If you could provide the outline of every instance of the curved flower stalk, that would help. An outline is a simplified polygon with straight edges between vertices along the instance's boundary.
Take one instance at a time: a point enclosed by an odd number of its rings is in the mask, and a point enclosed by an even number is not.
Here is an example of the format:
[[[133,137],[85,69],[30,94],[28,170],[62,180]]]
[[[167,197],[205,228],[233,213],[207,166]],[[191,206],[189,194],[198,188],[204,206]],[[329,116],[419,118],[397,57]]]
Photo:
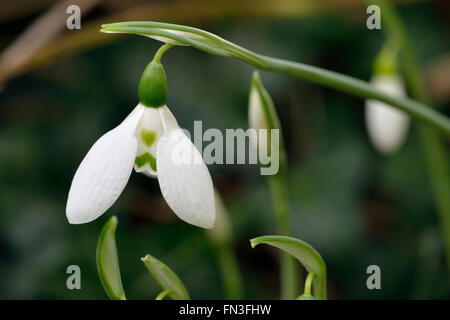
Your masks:
[[[214,190],[209,172],[199,152],[180,128],[175,118],[166,105],[167,87],[164,70],[160,62],[161,54],[171,46],[165,45],[157,53],[154,59],[147,67],[142,76],[139,87],[139,98],[140,102],[125,120],[121,124],[104,135],[93,145],[81,163],[74,176],[67,201],[66,214],[70,223],[77,224],[89,222],[97,218],[112,206],[125,187],[133,170],[158,179],[162,194],[169,206],[179,218],[191,224],[205,228],[212,228],[215,220]]]
[[[261,81],[258,71],[255,71],[252,78],[249,97],[249,124],[250,128],[256,129],[258,133],[256,135],[257,141],[253,140],[254,136],[250,136],[250,141],[258,151],[259,155],[259,161],[262,166],[271,165],[263,159],[263,154],[270,154],[271,161],[279,161],[279,169],[277,173],[272,175],[267,175],[267,179],[271,191],[273,206],[278,225],[279,233],[286,236],[291,234],[286,176],[287,172],[286,158],[281,130],[281,125],[274,104],[269,94],[264,87]],[[297,287],[299,275],[295,265],[294,259],[286,253],[282,252],[280,262],[281,299],[294,299],[297,293]],[[278,130],[279,141],[272,141],[271,130]]]
[[[405,139],[408,130],[409,118],[405,113],[386,104],[376,100],[367,100],[365,108],[365,116],[366,124],[369,136],[376,149],[381,153],[388,154],[397,150]],[[404,82],[398,73],[396,59],[398,48],[392,41],[388,41],[375,61],[375,73],[371,81],[374,87],[393,96],[402,98],[406,96],[405,91]]]
[[[190,46],[207,53],[239,59],[260,69],[277,72],[303,79],[367,99],[376,99],[399,109],[437,129],[446,135],[450,137],[450,121],[447,117],[419,102],[405,98],[396,97],[375,88],[367,82],[348,76],[309,65],[265,56],[253,52],[206,31],[186,26],[166,23],[147,21],[132,21],[130,22],[121,22],[102,25],[101,31],[107,33],[121,33],[141,35],[154,38],[167,43],[173,43]]]
[[[305,286],[304,293],[297,298],[297,300],[315,300],[315,298],[311,293],[311,289],[313,280],[315,275],[314,272],[309,272],[305,282]]]

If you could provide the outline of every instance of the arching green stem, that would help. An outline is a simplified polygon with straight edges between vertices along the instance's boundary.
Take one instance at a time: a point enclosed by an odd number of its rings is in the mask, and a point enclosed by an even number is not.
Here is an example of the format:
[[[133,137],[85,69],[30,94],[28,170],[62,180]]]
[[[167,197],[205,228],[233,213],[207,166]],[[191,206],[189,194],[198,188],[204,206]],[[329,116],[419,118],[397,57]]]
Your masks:
[[[394,97],[375,88],[367,82],[346,75],[301,63],[264,56],[253,52],[203,30],[186,26],[165,23],[146,21],[122,22],[102,25],[101,32],[112,33],[122,33],[135,34],[153,37],[162,37],[183,45],[187,45],[211,54],[236,58],[253,65],[259,69],[281,73],[292,76],[335,89],[366,99],[375,99],[386,103],[407,113],[417,119],[440,131],[446,136],[450,136],[450,121],[447,117],[432,109],[423,103],[406,98]]]

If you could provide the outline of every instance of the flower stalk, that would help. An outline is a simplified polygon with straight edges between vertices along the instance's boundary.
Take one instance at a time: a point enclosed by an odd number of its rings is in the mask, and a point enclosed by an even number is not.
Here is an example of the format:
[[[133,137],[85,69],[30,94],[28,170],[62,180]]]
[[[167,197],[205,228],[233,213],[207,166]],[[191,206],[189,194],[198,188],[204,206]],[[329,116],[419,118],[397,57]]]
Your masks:
[[[118,33],[135,34],[162,39],[168,39],[178,44],[191,46],[207,53],[239,59],[252,65],[259,69],[281,73],[319,84],[351,94],[366,99],[376,99],[401,110],[413,117],[440,131],[446,136],[450,136],[450,120],[445,116],[430,108],[426,104],[406,98],[395,97],[375,88],[367,82],[342,74],[305,64],[261,55],[239,46],[204,30],[180,25],[146,21],[140,22],[121,22],[102,25],[101,31],[107,33]]]
[[[312,286],[313,280],[315,275],[314,272],[309,272],[305,282],[305,286],[304,293],[296,299],[299,300],[315,300],[314,296],[311,293]]]
[[[287,161],[280,121],[271,97],[262,84],[258,71],[254,71],[252,79],[249,100],[249,124],[253,129],[260,130],[279,130],[279,139],[278,148],[272,149],[273,145],[269,133],[266,140],[263,136],[259,135],[254,143],[258,150],[265,150],[278,153],[279,169],[277,173],[273,175],[267,175],[267,180],[270,188],[273,206],[277,221],[279,233],[285,236],[291,235],[291,225],[289,213],[287,179],[286,180]],[[280,258],[280,275],[281,299],[293,299],[297,296],[299,278],[299,274],[295,265],[295,261],[289,254],[282,252]]]
[[[446,248],[447,267],[450,272],[450,177],[448,156],[444,142],[437,131],[431,129],[439,129],[435,127],[420,126],[419,130],[422,140],[424,156],[427,164],[438,212],[440,216],[441,227]],[[398,15],[393,6],[384,1],[366,1],[367,3],[376,4],[382,9],[384,22],[387,30],[391,37],[398,43],[403,64],[406,80],[412,96],[419,101],[431,105],[431,99],[429,95],[415,54],[414,49],[404,23]],[[428,110],[433,110],[429,106]]]

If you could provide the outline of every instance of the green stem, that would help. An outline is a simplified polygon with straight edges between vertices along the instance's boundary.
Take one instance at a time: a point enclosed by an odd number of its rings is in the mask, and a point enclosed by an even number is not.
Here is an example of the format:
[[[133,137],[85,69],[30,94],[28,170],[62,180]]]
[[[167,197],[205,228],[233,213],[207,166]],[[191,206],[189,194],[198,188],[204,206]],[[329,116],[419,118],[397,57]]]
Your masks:
[[[116,33],[125,33],[164,37],[212,54],[236,58],[248,63],[260,69],[282,73],[342,91],[366,99],[376,99],[397,108],[439,130],[446,136],[450,136],[450,120],[444,115],[428,107],[423,103],[406,98],[394,97],[375,88],[367,82],[352,77],[305,64],[260,55],[203,30],[186,26],[150,21],[146,22],[124,22],[102,25],[101,32]],[[173,32],[182,30],[183,34]]]
[[[447,265],[450,272],[450,189],[449,164],[444,141],[441,138],[436,131],[429,127],[421,126],[419,131],[422,138],[424,153],[428,167],[435,199],[440,217],[442,232],[444,237],[446,249]],[[399,42],[407,83],[413,98],[426,104],[431,105],[431,101],[416,57],[414,53],[413,45],[403,22],[393,7],[384,1],[369,1],[379,5],[383,13],[382,16],[385,20],[386,26],[390,34]]]
[[[227,298],[233,300],[242,299],[243,295],[243,290],[241,281],[241,277],[239,271],[236,259],[231,249],[231,245],[223,243],[217,246],[217,254],[223,277],[224,285]]]
[[[314,272],[309,272],[307,277],[305,283],[304,295],[311,295],[311,289],[313,280],[315,275]]]
[[[263,57],[262,64],[258,65],[262,69],[281,73],[303,79],[315,83],[339,90],[363,98],[369,98],[379,100],[396,107],[416,118],[423,121],[431,126],[441,130],[450,137],[450,121],[444,116],[423,104],[409,99],[401,99],[382,92],[373,88],[369,83],[341,74],[304,64],[267,57]]]
[[[279,169],[276,175],[272,175],[267,177],[271,192],[273,205],[278,225],[279,233],[286,236],[291,234],[291,226],[289,215],[287,179],[286,181],[287,160],[284,145],[283,135],[281,125],[272,100],[269,94],[265,89],[262,83],[258,72],[255,71],[252,78],[251,90],[257,90],[261,103],[262,111],[267,122],[267,130],[280,130],[278,154],[279,152]],[[290,255],[282,252],[280,256],[280,277],[281,299],[294,299],[298,290],[298,283],[300,279],[298,271],[295,261]]]
[[[291,233],[290,221],[288,203],[287,185],[283,162],[282,160],[283,156],[280,154],[280,170],[278,174],[273,176],[268,176],[269,185],[270,185],[274,210],[276,214],[278,223],[278,228],[281,235],[290,235]],[[298,293],[298,287],[299,277],[295,259],[285,252],[281,252],[280,255],[281,299],[288,300],[294,299]]]
[[[155,299],[156,300],[162,300],[168,295],[172,293],[172,291],[170,290],[165,290],[160,293],[158,295]]]
[[[174,46],[171,44],[166,44],[162,46],[156,51],[155,56],[154,55],[153,61],[157,62],[161,62],[160,61],[164,53],[172,47]]]

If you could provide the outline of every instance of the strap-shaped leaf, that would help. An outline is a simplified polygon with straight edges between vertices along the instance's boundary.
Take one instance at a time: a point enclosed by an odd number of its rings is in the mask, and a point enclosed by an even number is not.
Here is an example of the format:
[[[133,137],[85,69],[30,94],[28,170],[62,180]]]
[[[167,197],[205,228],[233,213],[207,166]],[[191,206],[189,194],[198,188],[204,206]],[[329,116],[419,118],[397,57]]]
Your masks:
[[[320,254],[310,245],[305,242],[298,239],[286,236],[262,236],[250,240],[253,249],[256,245],[263,243],[276,247],[288,253],[300,261],[301,264],[305,267],[308,272],[314,272],[314,278],[313,283],[314,295],[318,300],[326,299],[326,266]]]
[[[171,299],[176,300],[189,300],[190,298],[186,289],[184,285],[176,274],[166,265],[154,257],[149,254],[148,253],[145,257],[141,258],[150,273],[162,288],[162,289],[167,291]]]
[[[115,236],[115,232],[118,222],[117,218],[113,215],[107,222],[102,229],[98,240],[96,256],[97,266],[100,279],[104,289],[111,300],[125,300],[126,298],[121,279]]]

